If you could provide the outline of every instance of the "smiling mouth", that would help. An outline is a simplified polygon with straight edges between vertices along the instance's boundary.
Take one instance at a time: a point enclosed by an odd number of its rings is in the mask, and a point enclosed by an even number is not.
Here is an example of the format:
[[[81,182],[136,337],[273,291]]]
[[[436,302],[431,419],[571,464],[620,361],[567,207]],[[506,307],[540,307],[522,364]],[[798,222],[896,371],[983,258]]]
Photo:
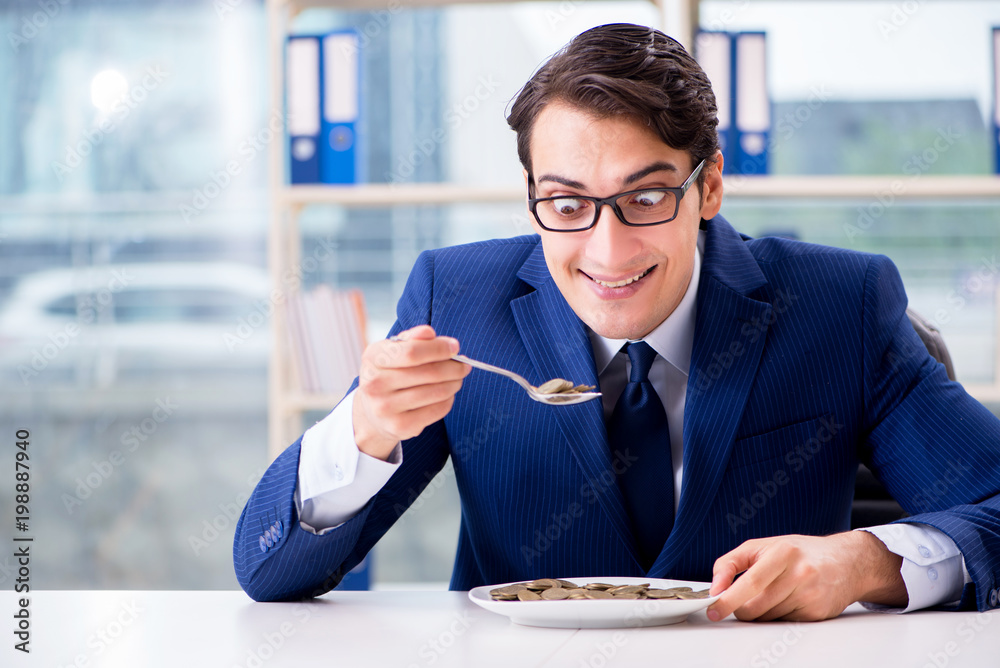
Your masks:
[[[586,274],[591,280],[600,285],[607,288],[620,288],[640,280],[650,273],[654,269],[656,265],[653,265],[642,272],[634,276],[624,280],[615,282],[605,282]]]

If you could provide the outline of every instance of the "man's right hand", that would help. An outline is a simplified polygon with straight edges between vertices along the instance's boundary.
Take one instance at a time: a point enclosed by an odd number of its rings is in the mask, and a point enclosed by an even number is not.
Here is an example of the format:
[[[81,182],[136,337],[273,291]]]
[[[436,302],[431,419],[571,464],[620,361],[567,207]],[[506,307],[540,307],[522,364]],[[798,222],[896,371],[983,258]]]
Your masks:
[[[450,411],[463,379],[471,370],[471,366],[449,359],[460,350],[458,341],[450,337],[437,336],[429,325],[421,325],[399,333],[396,340],[380,340],[368,345],[362,356],[359,383],[353,402],[353,420],[355,440],[361,452],[385,461],[398,442],[419,435],[425,427],[441,419]]]

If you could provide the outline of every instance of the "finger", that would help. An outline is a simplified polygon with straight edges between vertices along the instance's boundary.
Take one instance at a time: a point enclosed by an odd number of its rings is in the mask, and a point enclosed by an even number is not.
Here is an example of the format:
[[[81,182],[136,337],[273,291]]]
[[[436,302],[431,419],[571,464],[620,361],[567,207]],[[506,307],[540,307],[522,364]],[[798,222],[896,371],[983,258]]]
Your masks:
[[[393,369],[406,368],[429,363],[447,360],[459,351],[459,342],[451,337],[438,336],[427,339],[423,338],[421,332],[421,338],[403,339],[396,341],[379,341],[371,345],[363,357],[370,363],[379,368]]]
[[[732,555],[732,564],[741,569],[745,565],[749,566],[738,579],[721,594],[719,599],[708,610],[708,618],[713,621],[718,621],[733,613],[762,592],[784,572],[786,565],[779,560],[762,557],[755,547],[749,547],[745,544],[733,552],[720,558],[725,559]],[[759,560],[749,564],[750,558]]]
[[[404,341],[416,339],[420,339],[427,340],[435,338],[436,334],[433,328],[428,325],[418,325],[414,327],[400,332],[390,339],[397,341]]]
[[[778,602],[768,591],[785,571],[785,564],[777,561],[764,559],[759,562],[746,571],[728,590],[721,595],[716,605],[720,606],[717,611],[721,617],[739,611],[738,618],[742,615],[753,617],[759,612],[764,612],[773,604]],[[759,599],[758,603],[748,611],[747,606],[753,599]]]
[[[718,559],[714,565],[712,582],[710,588],[710,595],[715,596],[728,589],[742,571],[734,561],[727,559],[732,552]]]
[[[843,610],[827,611],[826,612],[820,611],[805,605],[799,605],[775,619],[782,621],[793,622],[810,622],[821,621],[836,617],[843,612]]]
[[[461,389],[462,379],[426,385],[400,390],[387,396],[385,402],[387,410],[399,414],[404,414],[451,399]]]
[[[747,570],[756,560],[760,551],[760,541],[752,540],[743,543],[736,548],[718,558],[713,567],[713,578],[709,593],[714,596],[729,588],[739,574]]]
[[[759,593],[748,600],[734,611],[734,615],[742,621],[768,621],[779,618],[793,611],[802,601],[795,596],[797,584],[784,570],[781,575],[775,579]]]
[[[363,384],[366,390],[377,392],[391,393],[412,388],[416,388],[463,379],[470,373],[472,367],[449,359],[442,362],[434,362],[404,369],[380,368],[376,367],[367,370],[362,375]]]
[[[427,426],[444,418],[450,411],[454,402],[454,394],[444,400],[415,408],[402,413],[395,414],[380,421],[386,433],[393,435],[393,441],[401,441],[418,436]]]
[[[790,595],[766,612],[756,617],[744,619],[744,621],[749,621],[752,619],[763,622],[772,621],[807,621],[800,611],[804,608],[803,604],[797,597]],[[739,611],[737,611],[736,616],[741,619]]]

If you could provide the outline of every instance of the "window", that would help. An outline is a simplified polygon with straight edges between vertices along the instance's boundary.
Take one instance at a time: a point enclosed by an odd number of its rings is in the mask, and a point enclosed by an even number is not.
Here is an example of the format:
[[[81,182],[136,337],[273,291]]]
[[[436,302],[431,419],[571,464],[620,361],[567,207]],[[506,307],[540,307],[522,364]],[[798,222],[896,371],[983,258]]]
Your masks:
[[[266,268],[267,151],[285,150],[274,128],[283,121],[267,104],[266,20],[262,3],[243,2],[221,16],[210,1],[134,3],[92,0],[62,4],[48,22],[0,53],[0,430],[29,429],[39,458],[36,498],[39,588],[235,588],[230,545],[238,514],[266,464],[266,375],[271,335]],[[992,170],[990,28],[1000,24],[1000,5],[981,2],[781,2],[703,1],[702,27],[767,31],[772,102],[774,175],[891,175],[907,188],[940,174],[987,174]],[[368,180],[381,183],[443,181],[472,186],[524,187],[504,110],[534,68],[575,34],[601,22],[659,23],[655,5],[640,1],[518,3],[369,13],[308,10],[296,18],[296,30],[317,31],[352,25],[363,31]],[[943,328],[961,380],[991,384],[995,367],[1000,206],[994,198],[892,201],[879,190],[854,199],[755,199],[731,187],[722,211],[737,228],[754,235],[773,233],[889,255],[901,269],[913,304]],[[322,258],[304,280],[363,289],[370,318],[369,337],[385,335],[413,260],[424,248],[532,232],[523,201],[502,204],[371,208],[309,207],[301,216],[302,256]],[[445,470],[375,549],[376,583],[448,581],[460,512],[453,478]],[[3,35],[21,35],[37,6],[7,2],[0,11]],[[22,292],[50,271],[69,271],[76,279]],[[113,272],[125,265],[167,270],[158,280]],[[0,557],[0,583],[10,579],[10,561]],[[10,501],[10,486],[0,486],[0,502]]]

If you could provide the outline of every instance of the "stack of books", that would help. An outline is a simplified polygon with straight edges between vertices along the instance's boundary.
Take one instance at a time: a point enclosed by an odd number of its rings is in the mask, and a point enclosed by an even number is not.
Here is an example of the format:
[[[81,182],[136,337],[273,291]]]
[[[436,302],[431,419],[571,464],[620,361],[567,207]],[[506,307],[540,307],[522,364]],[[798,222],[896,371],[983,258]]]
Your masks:
[[[304,392],[343,395],[359,372],[362,353],[366,344],[366,317],[361,290],[334,291],[329,285],[320,285],[310,290],[293,294],[289,297],[287,322],[290,346],[294,363],[292,367],[298,385]]]

